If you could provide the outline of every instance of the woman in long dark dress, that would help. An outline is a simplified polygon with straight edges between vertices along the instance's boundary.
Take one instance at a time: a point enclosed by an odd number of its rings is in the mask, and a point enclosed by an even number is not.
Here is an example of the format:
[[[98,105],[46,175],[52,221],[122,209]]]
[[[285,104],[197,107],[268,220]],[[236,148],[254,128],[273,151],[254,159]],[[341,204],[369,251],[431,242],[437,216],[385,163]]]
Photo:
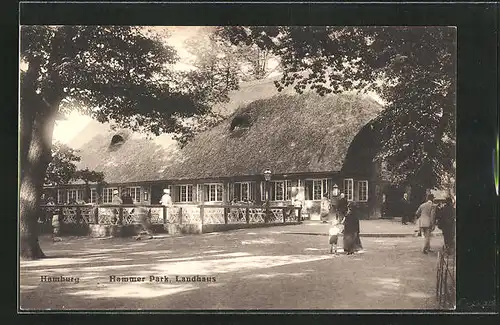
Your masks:
[[[359,232],[359,220],[355,213],[354,214],[352,203],[347,205],[347,212],[344,221],[344,226],[343,247],[344,251],[347,255],[351,255],[357,250],[360,245],[360,241],[358,244]]]

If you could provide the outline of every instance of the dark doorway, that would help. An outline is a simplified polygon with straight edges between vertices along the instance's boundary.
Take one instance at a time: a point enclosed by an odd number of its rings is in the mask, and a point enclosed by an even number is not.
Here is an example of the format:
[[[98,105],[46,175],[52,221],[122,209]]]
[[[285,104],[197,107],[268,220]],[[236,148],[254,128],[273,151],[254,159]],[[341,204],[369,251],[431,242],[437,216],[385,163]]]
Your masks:
[[[386,190],[385,192],[387,205],[387,218],[390,218],[399,217],[400,212],[399,209],[400,203],[403,197],[404,191],[405,193],[405,188],[402,188],[394,186],[389,186]]]
[[[163,190],[166,188],[168,188],[168,186],[164,184],[157,184],[151,186],[151,201],[150,201],[152,205],[156,205],[160,204],[159,201],[160,201],[163,194]]]

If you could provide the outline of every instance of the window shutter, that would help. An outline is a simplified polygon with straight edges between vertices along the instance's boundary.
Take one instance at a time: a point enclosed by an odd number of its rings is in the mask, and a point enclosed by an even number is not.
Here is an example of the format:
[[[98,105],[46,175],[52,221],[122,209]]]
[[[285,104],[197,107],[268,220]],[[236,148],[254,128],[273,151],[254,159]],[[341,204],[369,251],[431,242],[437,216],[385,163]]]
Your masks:
[[[234,184],[232,182],[228,182],[226,186],[226,199],[227,203],[231,202],[234,196]]]
[[[255,193],[255,184],[254,182],[250,182],[248,183],[249,189],[249,201],[253,201],[256,196]]]
[[[209,185],[203,185],[203,199],[205,202],[209,201]]]
[[[239,183],[233,183],[232,186],[232,199],[236,198],[238,201],[241,200],[241,184]]]
[[[196,187],[196,200],[198,203],[202,202],[202,186],[201,184],[197,184]]]

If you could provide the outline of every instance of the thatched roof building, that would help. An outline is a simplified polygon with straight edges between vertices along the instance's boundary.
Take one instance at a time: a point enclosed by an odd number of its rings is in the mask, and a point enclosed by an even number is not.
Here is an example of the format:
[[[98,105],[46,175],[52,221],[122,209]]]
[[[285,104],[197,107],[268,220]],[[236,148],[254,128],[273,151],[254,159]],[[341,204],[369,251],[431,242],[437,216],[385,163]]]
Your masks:
[[[113,189],[122,189],[141,202],[158,203],[165,187],[170,185],[174,201],[182,204],[204,202],[211,204],[224,204],[234,199],[263,202],[266,190],[273,204],[286,205],[292,198],[292,187],[296,199],[304,203],[304,212],[310,215],[318,215],[320,198],[337,186],[352,201],[356,201],[365,207],[366,215],[373,216],[381,196],[378,183],[377,173],[372,170],[373,143],[374,135],[370,124],[379,114],[383,108],[374,98],[365,95],[347,94],[320,96],[310,91],[298,95],[293,89],[286,89],[280,94],[273,85],[276,78],[244,84],[238,91],[232,92],[228,103],[216,107],[216,111],[227,114],[226,119],[213,128],[198,135],[182,150],[168,133],[155,138],[125,130],[115,130],[108,125],[93,121],[77,136],[68,145],[78,150],[81,158],[77,168],[87,168],[104,173],[106,185],[102,193],[96,194],[98,189],[93,185],[89,201],[93,202],[102,194],[103,203],[109,203]],[[82,187],[77,184],[73,184],[57,189],[58,203],[83,196]],[[263,179],[264,169],[271,169],[273,175],[268,190]]]

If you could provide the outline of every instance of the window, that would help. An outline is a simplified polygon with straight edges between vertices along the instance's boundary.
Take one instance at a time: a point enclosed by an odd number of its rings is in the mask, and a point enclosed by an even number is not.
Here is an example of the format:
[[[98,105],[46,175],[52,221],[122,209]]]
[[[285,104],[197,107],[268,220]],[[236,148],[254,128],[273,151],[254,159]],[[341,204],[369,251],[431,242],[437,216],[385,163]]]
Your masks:
[[[349,201],[353,201],[354,187],[354,183],[353,179],[344,179],[344,186],[343,186],[346,199]]]
[[[191,185],[178,185],[174,187],[176,188],[175,192],[175,201],[178,202],[192,202],[193,200],[193,186]]]
[[[285,200],[285,190],[286,184],[285,186],[285,181],[272,181],[270,187],[270,200],[273,201],[281,201]]]
[[[240,116],[236,116],[232,121],[230,126],[230,130],[233,131],[238,128],[248,128],[250,125],[250,117],[247,115],[238,115]]]
[[[368,181],[364,180],[362,181],[358,181],[358,200],[362,202],[364,202],[368,201]]]
[[[91,188],[90,191],[90,203],[96,203],[97,201],[97,190],[95,188]]]
[[[116,134],[118,135],[114,135],[111,140],[111,145],[115,145],[122,144],[124,142],[124,138],[120,135]]]
[[[124,188],[123,192],[128,195],[132,198],[133,202],[141,202],[141,188],[139,187],[126,187],[128,188]]]
[[[103,190],[103,203],[112,203],[113,195],[113,191],[118,189],[116,188],[106,188],[104,189]]]
[[[69,203],[73,201],[78,202],[82,200],[83,200],[83,190],[81,189],[70,189],[68,190],[67,191],[67,195],[66,202]]]
[[[270,191],[270,200],[273,201],[285,201],[290,199],[290,190],[292,186],[292,184],[291,180],[287,180],[283,181],[275,181],[271,182]]]
[[[248,201],[253,200],[252,183],[248,182],[236,182],[235,184],[234,182],[233,193],[233,199],[235,199],[238,201]]]
[[[300,181],[296,180],[284,180],[280,181],[269,181],[269,189],[270,201],[286,201],[291,200],[291,193],[292,187],[300,186]],[[261,182],[261,202],[266,200],[265,182]]]
[[[64,204],[66,200],[65,199],[66,191],[64,190],[58,189],[57,192],[57,204]]]
[[[222,202],[223,194],[223,184],[218,183],[216,184],[204,184],[204,201],[209,202]]]
[[[323,196],[329,193],[329,183],[330,183],[328,179],[314,179],[312,180],[306,180],[306,200],[321,200]]]

